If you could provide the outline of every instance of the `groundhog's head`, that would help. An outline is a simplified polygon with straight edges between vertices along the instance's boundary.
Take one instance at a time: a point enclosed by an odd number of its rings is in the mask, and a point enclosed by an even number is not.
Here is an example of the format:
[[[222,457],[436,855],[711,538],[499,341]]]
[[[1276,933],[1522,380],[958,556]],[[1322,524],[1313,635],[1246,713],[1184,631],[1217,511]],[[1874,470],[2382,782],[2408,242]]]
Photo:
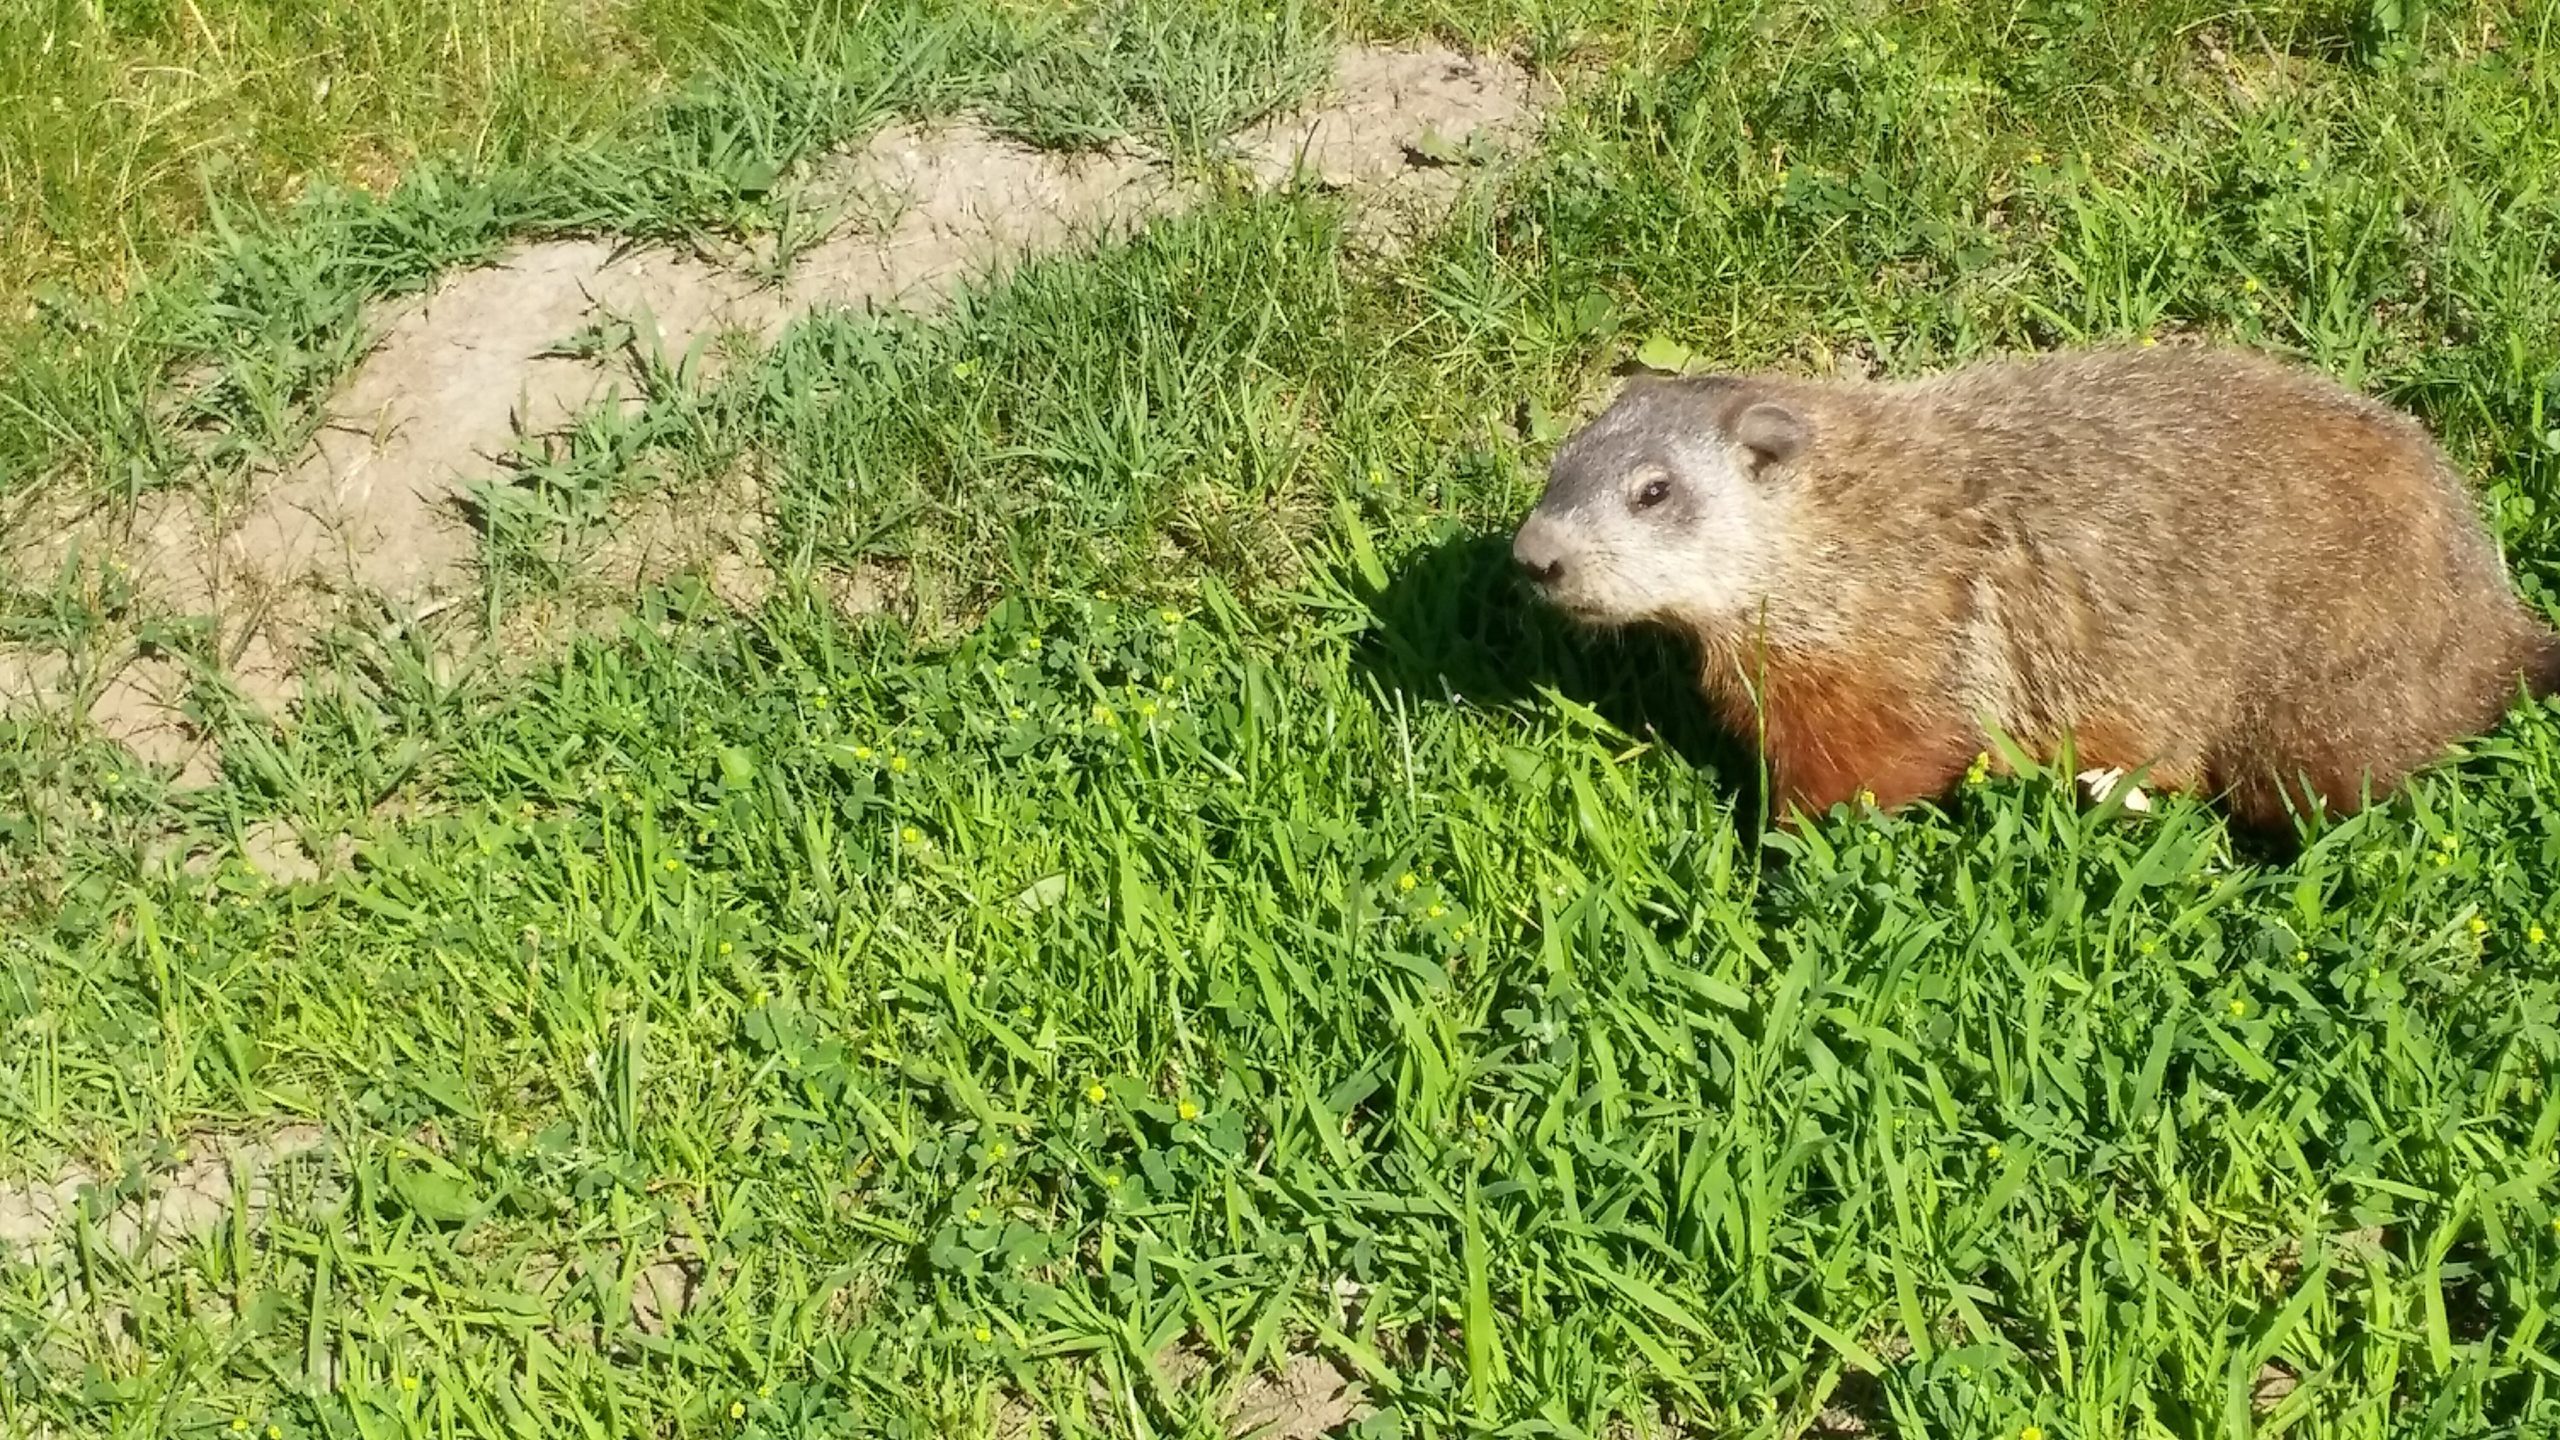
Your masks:
[[[1609,626],[1650,620],[1693,627],[1719,627],[1745,618],[1767,592],[1774,539],[1787,533],[1782,515],[1784,471],[1809,438],[1804,418],[1749,381],[1720,378],[1632,381],[1609,408],[1569,439],[1553,460],[1545,493],[1514,536],[1514,558],[1544,596],[1579,620]]]

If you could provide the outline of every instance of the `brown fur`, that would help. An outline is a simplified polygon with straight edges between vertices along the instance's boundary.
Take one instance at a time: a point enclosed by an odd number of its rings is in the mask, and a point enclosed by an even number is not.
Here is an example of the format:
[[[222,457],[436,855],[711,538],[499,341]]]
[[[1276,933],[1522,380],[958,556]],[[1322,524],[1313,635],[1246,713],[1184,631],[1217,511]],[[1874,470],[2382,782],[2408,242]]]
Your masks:
[[[1740,736],[1757,740],[1769,764],[1773,792],[1782,813],[1790,807],[1817,814],[1864,794],[1880,807],[1891,808],[1941,792],[1965,771],[1978,749],[1968,726],[1953,712],[1933,715],[1850,668],[1813,659],[1739,651],[1711,657],[1704,682],[1722,721]]]
[[[1728,726],[1764,744],[1780,797],[1815,812],[1866,789],[1886,806],[1943,792],[1986,745],[1986,722],[2048,760],[2068,743],[2082,765],[2150,771],[2148,784],[2223,794],[2236,819],[2271,827],[2310,803],[2343,814],[2497,721],[2518,694],[2560,691],[2560,637],[2519,603],[2467,487],[2421,426],[2316,374],[2235,350],[2094,349],[1984,364],[1901,384],[1730,377],[1631,388],[1607,441],[1559,457],[1541,541],[1582,564],[1577,542],[1618,562],[1646,533],[1593,501],[1610,480],[1567,477],[1676,440],[1683,424],[1714,439],[1752,406],[1773,402],[1802,422],[1803,443],[1742,480],[1780,498],[1784,532],[1744,538],[1768,577],[1750,623],[1666,606],[1640,616],[1690,633],[1701,648],[1708,696]],[[1588,529],[1595,514],[1612,527],[1601,546]]]

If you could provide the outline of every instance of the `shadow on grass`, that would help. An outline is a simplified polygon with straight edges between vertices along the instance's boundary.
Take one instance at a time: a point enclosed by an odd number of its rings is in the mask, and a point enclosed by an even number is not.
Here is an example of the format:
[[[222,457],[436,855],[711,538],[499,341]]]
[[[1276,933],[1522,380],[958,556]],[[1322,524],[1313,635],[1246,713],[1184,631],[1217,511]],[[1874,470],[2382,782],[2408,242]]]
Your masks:
[[[1462,701],[1484,708],[1537,712],[1543,686],[1587,707],[1628,735],[1656,743],[1716,778],[1745,829],[1762,828],[1759,766],[1750,747],[1718,726],[1697,689],[1695,661],[1686,642],[1656,630],[1601,632],[1583,628],[1540,601],[1515,574],[1507,535],[1476,535],[1440,542],[1410,559],[1372,604],[1380,623],[1355,659],[1386,687],[1426,702]],[[2227,829],[2235,858],[2264,867],[2280,867],[2299,856],[2306,839],[2288,828],[2260,831],[2234,824]],[[2068,796],[2057,813],[2065,816],[2081,807]],[[2054,781],[2069,792],[2067,774]]]
[[[1695,660],[1686,641],[1646,629],[1603,633],[1577,625],[1532,595],[1514,571],[1507,535],[1475,535],[1444,541],[1417,554],[1396,573],[1372,607],[1381,621],[1357,661],[1383,685],[1424,701],[1463,701],[1487,708],[1536,709],[1542,686],[1584,705],[1629,735],[1661,745],[1697,768],[1711,772],[1734,798],[1737,816],[1756,813],[1759,785],[1755,756],[1716,725],[1697,687]]]

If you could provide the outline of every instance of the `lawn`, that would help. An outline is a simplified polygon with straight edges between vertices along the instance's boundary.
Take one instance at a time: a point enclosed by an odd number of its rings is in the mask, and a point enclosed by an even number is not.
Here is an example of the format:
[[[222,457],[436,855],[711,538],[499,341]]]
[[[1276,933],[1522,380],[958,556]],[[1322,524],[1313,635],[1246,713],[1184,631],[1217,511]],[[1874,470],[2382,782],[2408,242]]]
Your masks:
[[[960,115],[1045,152],[1141,145],[1201,183],[1121,240],[1051,249],[932,306],[810,309],[757,344],[661,356],[619,331],[560,337],[574,353],[632,352],[631,385],[471,489],[469,589],[432,617],[347,609],[307,640],[291,705],[250,703],[229,633],[119,567],[0,544],[0,675],[70,677],[0,715],[0,1428],[12,1436],[1228,1436],[1780,1437],[2552,1436],[2560,1410],[2560,709],[2521,710],[2387,806],[2265,846],[2192,799],[2120,816],[2037,774],[1970,783],[1942,804],[1771,833],[1750,756],[1715,734],[1665,645],[1579,634],[1518,593],[1505,545],[1555,443],[1632,362],[1909,374],[1989,351],[2208,335],[2291,354],[2422,416],[2476,481],[2527,596],[2560,607],[2560,6],[2188,2],[1125,4],[1070,14],[999,0],[794,7],[725,0],[136,5],[38,3],[0,18],[0,518],[23,540],[75,509],[253,498],[291,470],[397,302],[534,238],[614,233],[787,270],[826,158],[895,123]],[[1314,99],[1337,44],[1448,44],[1521,65],[1550,93],[1533,142],[1497,157],[1431,147],[1451,208],[1417,238],[1377,241],[1355,194],[1237,182],[1222,137]],[[128,748],[81,714],[130,655],[181,677],[200,767]],[[753,583],[707,562],[611,588],[591,563],[648,514],[752,531]]]

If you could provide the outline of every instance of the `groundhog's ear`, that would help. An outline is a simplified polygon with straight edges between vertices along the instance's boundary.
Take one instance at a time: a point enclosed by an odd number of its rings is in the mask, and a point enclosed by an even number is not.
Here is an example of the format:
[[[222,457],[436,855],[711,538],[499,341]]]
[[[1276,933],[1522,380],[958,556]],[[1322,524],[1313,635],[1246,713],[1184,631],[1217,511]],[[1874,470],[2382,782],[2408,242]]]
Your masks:
[[[1753,456],[1755,468],[1782,463],[1792,458],[1802,449],[1807,433],[1803,420],[1791,410],[1775,402],[1763,401],[1748,406],[1737,415],[1732,424],[1732,434],[1735,441]]]

